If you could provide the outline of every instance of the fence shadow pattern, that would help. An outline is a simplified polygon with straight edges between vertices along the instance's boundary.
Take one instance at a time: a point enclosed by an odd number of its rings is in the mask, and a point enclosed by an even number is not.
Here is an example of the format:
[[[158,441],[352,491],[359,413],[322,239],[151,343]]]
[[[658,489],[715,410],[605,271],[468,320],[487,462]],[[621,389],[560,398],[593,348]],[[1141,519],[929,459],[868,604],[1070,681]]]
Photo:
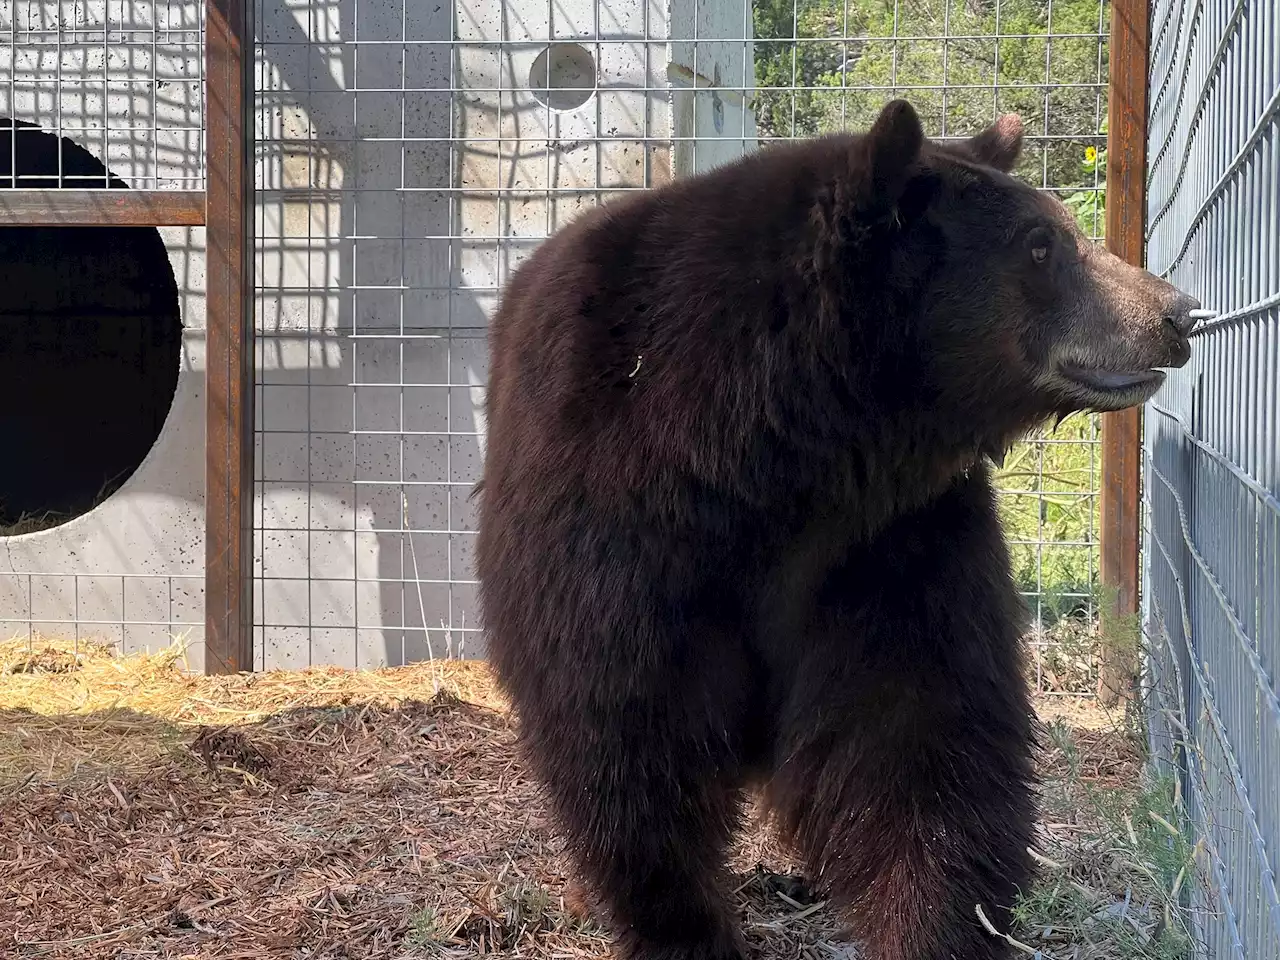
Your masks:
[[[439,7],[396,0],[263,0],[257,6],[259,231],[255,548],[255,666],[268,669],[321,662],[366,667],[484,650],[472,565],[475,517],[470,495],[483,461],[487,326],[503,284],[530,251],[570,218],[609,198],[699,171],[774,141],[866,126],[887,98],[906,95],[916,104],[933,137],[966,137],[1006,110],[1023,114],[1030,132],[1019,175],[1070,202],[1086,230],[1099,237],[1103,220],[1107,5],[1101,0],[893,0],[677,0],[662,6],[643,0],[469,0]],[[1002,501],[1022,592],[1038,627],[1090,621],[1096,577],[1097,431],[1084,416],[1018,449],[1001,476]]]
[[[487,326],[502,286],[529,252],[569,219],[607,199],[709,168],[771,142],[866,127],[890,96],[910,98],[933,137],[966,137],[1008,110],[1022,114],[1029,132],[1017,175],[1067,202],[1086,231],[1101,240],[1105,211],[1108,2],[1101,0],[469,0],[422,4],[401,0],[260,0],[255,5],[256,323],[254,537],[254,667],[262,669],[325,663],[367,667],[484,651],[473,569],[475,517],[470,495],[483,463]],[[202,187],[203,19],[199,0],[47,0],[17,5],[0,1],[0,116],[73,141],[133,188]],[[192,440],[179,454],[158,443],[152,454],[160,479],[181,472],[185,484],[133,502],[142,479],[51,537],[0,537],[0,633],[101,638],[135,650],[181,629],[200,641],[202,538],[198,422],[173,415],[169,434]],[[1027,601],[1040,687],[1075,694],[1092,689],[1100,454],[1096,418],[1080,416],[1017,447],[998,478],[1018,587]],[[203,402],[203,257],[169,241],[189,339],[188,403]],[[145,529],[137,563],[118,545]],[[59,186],[85,185],[59,166]]]
[[[1161,0],[1152,7],[1148,142],[1147,267],[1198,296],[1220,315],[1196,333],[1192,361],[1173,375],[1145,412],[1143,620],[1148,649],[1146,682],[1150,739],[1158,762],[1177,774],[1186,817],[1200,842],[1196,864],[1202,882],[1185,886],[1206,957],[1228,960],[1280,959],[1280,905],[1275,874],[1280,853],[1280,708],[1276,679],[1280,656],[1280,394],[1277,361],[1280,338],[1280,121],[1280,3],[1273,0]]]

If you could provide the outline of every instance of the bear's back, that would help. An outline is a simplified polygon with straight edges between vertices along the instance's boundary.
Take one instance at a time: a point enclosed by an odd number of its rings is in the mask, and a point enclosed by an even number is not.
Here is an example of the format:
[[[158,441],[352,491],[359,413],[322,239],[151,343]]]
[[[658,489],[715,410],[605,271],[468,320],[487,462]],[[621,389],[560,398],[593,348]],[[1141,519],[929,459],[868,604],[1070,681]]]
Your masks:
[[[705,174],[627,196],[584,214],[542,243],[511,277],[490,328],[489,447],[485,485],[498,484],[509,469],[531,470],[544,482],[579,469],[593,473],[593,482],[626,487],[660,463],[685,467],[702,455],[711,473],[725,458],[707,445],[744,444],[761,432],[770,363],[763,361],[762,340],[773,338],[775,321],[805,296],[802,260],[813,247],[811,212],[819,192],[846,171],[854,136],[835,136],[772,147]],[[613,459],[606,471],[599,455],[604,448]]]

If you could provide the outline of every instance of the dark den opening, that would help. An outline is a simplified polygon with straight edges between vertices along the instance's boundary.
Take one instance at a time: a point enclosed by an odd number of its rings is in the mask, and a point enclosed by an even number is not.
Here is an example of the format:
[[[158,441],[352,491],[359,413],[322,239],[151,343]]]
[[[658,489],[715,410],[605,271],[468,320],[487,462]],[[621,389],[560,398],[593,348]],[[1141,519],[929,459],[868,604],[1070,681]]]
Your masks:
[[[174,396],[179,369],[182,332],[175,279],[160,233],[151,227],[0,227],[0,536],[53,527],[86,512],[123,484],[142,462],[158,436]],[[83,148],[24,123],[0,119],[0,189],[126,188]]]

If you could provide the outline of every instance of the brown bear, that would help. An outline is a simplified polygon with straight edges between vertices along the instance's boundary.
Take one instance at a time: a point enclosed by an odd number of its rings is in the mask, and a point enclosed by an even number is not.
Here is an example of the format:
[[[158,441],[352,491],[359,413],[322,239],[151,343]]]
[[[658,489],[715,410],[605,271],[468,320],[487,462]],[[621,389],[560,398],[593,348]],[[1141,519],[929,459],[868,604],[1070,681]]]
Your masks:
[[[492,325],[487,454],[480,498],[477,567],[490,662],[516,709],[523,746],[586,888],[611,919],[623,956],[648,960],[729,960],[746,954],[724,891],[724,858],[748,789],[755,789],[826,895],[847,912],[866,960],[981,960],[1007,956],[1008,944],[982,928],[975,907],[1004,930],[1017,892],[1029,879],[1034,820],[1031,709],[1020,644],[1028,616],[1014,588],[987,462],[1041,421],[1080,410],[1115,411],[1149,399],[1169,368],[1186,363],[1196,301],[1086,240],[1061,202],[1010,177],[1023,138],[1021,121],[1008,115],[968,141],[928,141],[910,104],[892,101],[865,135],[837,135],[767,148],[714,171],[604,205],[557,232],[513,275]]]

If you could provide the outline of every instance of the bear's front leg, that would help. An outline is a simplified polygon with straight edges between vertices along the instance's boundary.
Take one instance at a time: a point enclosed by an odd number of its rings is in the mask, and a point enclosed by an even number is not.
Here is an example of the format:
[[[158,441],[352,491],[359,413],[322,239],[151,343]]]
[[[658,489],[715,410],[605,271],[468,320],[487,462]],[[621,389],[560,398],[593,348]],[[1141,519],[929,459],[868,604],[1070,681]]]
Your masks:
[[[976,472],[929,507],[897,522],[872,545],[855,548],[825,585],[795,671],[788,675],[774,772],[766,796],[782,827],[809,861],[817,882],[850,914],[866,960],[993,960],[1010,956],[1009,944],[985,931],[976,914],[978,906],[998,929],[1008,930],[1010,906],[1032,876],[1028,850],[1034,829],[1032,711],[1022,661],[1023,606],[1011,583],[1008,558],[986,472]]]
[[[542,785],[581,891],[572,898],[596,908],[617,937],[619,960],[744,960],[745,947],[725,894],[726,850],[740,819],[742,792],[741,730],[752,704],[750,662],[718,599],[670,595],[663,587],[691,583],[692,576],[664,577],[662,567],[637,545],[640,536],[630,530],[596,529],[581,521],[574,525],[568,556],[540,558],[533,584],[491,579],[485,614],[495,668],[517,710],[523,754]]]

